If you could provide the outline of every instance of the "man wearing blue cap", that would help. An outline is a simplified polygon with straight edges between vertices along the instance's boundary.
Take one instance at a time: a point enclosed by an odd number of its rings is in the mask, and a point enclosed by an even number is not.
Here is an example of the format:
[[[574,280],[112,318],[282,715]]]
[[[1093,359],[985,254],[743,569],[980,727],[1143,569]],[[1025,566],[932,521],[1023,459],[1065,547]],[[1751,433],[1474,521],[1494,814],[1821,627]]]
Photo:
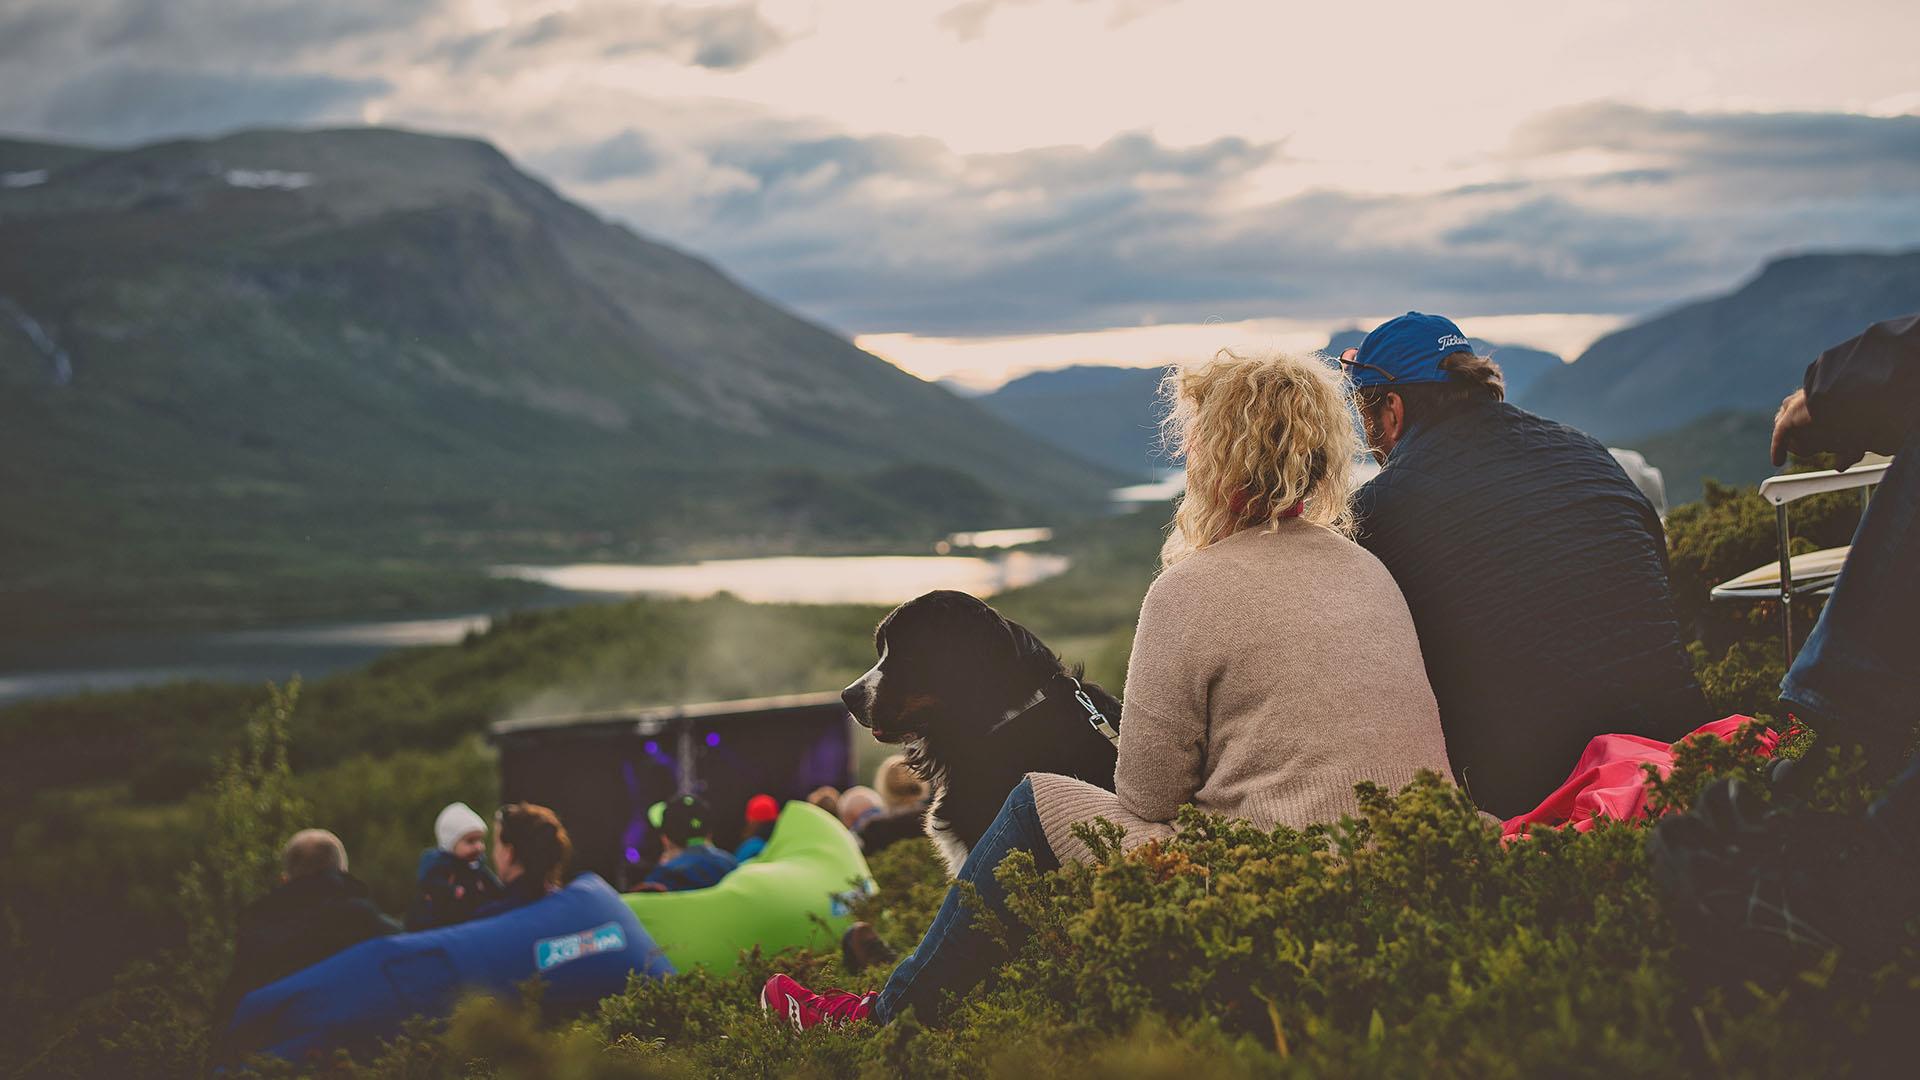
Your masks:
[[[1602,445],[1582,432],[1508,405],[1499,366],[1472,353],[1466,336],[1445,317],[1411,312],[1380,325],[1340,359],[1351,374],[1370,445],[1385,467],[1358,495],[1359,541],[1386,565],[1402,589],[1414,619],[1457,778],[1479,806],[1504,818],[1530,811],[1566,778],[1591,736],[1613,732],[1676,740],[1708,718],[1684,648],[1670,591],[1664,531],[1654,508]]]

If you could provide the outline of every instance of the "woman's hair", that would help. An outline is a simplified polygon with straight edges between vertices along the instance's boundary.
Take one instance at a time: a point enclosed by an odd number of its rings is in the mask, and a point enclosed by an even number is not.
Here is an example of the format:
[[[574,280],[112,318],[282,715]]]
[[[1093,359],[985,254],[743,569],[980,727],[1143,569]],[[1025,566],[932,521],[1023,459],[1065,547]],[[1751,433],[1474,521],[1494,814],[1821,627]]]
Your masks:
[[[496,840],[511,847],[515,861],[527,876],[553,887],[561,885],[571,856],[571,842],[567,832],[555,813],[547,807],[529,803],[515,803],[504,806],[497,815]]]
[[[915,773],[904,754],[894,754],[885,759],[876,770],[873,786],[880,794],[889,810],[901,810],[918,804],[924,800],[928,792],[928,784]]]
[[[1245,358],[1223,349],[1205,364],[1169,370],[1160,390],[1169,407],[1161,431],[1168,449],[1186,465],[1186,486],[1161,556],[1163,568],[1248,526],[1275,529],[1282,519],[1296,515],[1346,536],[1351,533],[1352,464],[1360,449],[1345,380],[1331,366],[1313,358],[1284,354]]]
[[[1411,383],[1406,385],[1380,384],[1359,389],[1355,396],[1363,420],[1371,426],[1370,414],[1384,402],[1389,392],[1398,394],[1402,399],[1406,422],[1442,416],[1468,403],[1504,401],[1504,375],[1498,364],[1490,358],[1461,350],[1442,359],[1439,368],[1449,376],[1444,382]],[[1369,439],[1378,437],[1369,429]]]

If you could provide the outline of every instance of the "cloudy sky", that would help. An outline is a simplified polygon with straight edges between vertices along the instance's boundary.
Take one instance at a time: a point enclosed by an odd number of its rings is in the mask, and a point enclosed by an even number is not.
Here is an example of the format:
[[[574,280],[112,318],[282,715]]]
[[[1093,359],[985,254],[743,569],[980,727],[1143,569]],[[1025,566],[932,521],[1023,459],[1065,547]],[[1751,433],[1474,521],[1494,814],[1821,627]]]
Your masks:
[[[1315,346],[1329,330],[1415,307],[1455,314],[1474,334],[1573,352],[1621,320],[1737,284],[1770,256],[1791,251],[1920,247],[1920,7],[1909,0],[1668,0],[1300,3],[1289,0],[321,0],[0,0],[0,131],[113,145],[262,125],[381,123],[483,136],[599,212],[712,258],[745,282],[920,373],[986,382],[1016,370],[1082,360],[1152,363],[1232,345]]]

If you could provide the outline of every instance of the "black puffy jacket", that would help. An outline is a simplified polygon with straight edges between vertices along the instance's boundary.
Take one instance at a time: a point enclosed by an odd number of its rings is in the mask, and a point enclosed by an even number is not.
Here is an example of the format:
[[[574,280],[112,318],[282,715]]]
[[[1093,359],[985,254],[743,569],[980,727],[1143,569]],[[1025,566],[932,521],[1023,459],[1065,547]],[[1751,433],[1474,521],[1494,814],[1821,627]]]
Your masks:
[[[1612,731],[1673,741],[1708,718],[1681,640],[1668,580],[1664,532],[1654,508],[1600,443],[1579,431],[1500,402],[1469,405],[1416,426],[1395,446],[1387,466],[1358,495],[1359,541],[1389,568],[1408,602],[1438,705],[1455,776],[1480,807],[1507,818],[1532,809],[1567,777],[1590,737]]]
[[[349,874],[330,871],[288,880],[238,913],[234,965],[217,1004],[223,1016],[246,994],[367,939],[400,932],[401,925],[380,911],[370,899],[367,886]]]

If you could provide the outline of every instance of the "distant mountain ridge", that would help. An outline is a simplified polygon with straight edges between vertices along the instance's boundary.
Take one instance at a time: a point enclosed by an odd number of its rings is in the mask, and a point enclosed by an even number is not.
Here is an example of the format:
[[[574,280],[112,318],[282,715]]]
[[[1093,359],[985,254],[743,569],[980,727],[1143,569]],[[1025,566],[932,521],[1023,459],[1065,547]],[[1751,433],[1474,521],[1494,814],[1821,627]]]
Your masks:
[[[1895,254],[1857,253],[1794,256],[1771,261],[1752,279],[1726,295],[1685,304],[1598,339],[1575,363],[1544,375],[1531,391],[1526,407],[1612,441],[1626,444],[1725,411],[1771,413],[1784,396],[1800,385],[1805,367],[1820,351],[1857,333],[1872,322],[1920,311],[1920,250]]]
[[[1509,401],[1530,411],[1573,425],[1614,446],[1636,449],[1664,472],[1670,500],[1676,505],[1699,497],[1704,478],[1749,485],[1771,474],[1765,441],[1771,413],[1782,397],[1800,385],[1805,367],[1819,352],[1880,320],[1920,311],[1920,251],[1900,253],[1848,253],[1792,256],[1768,262],[1755,277],[1726,295],[1683,304],[1600,338],[1572,365],[1548,351],[1472,339],[1472,347],[1498,361],[1507,379]],[[981,399],[983,404],[1030,433],[1075,447],[1116,469],[1130,462],[1165,466],[1153,456],[1151,397],[1160,371],[1084,366],[1022,378]],[[1331,356],[1361,343],[1366,331],[1349,328],[1333,334],[1324,351]]]
[[[1161,414],[1157,392],[1165,369],[1095,365],[1079,365],[1022,375],[977,399],[984,407],[1016,427],[1059,448],[1137,479],[1163,474],[1172,467],[1160,445],[1158,426]]]
[[[18,571],[0,591],[44,605],[111,580],[129,596],[192,576],[211,594],[222,580],[294,565],[322,551],[355,560],[628,557],[867,544],[968,526],[1033,523],[1034,514],[1097,509],[1118,476],[1023,434],[972,403],[912,376],[745,290],[709,264],[602,219],[560,196],[481,141],[374,128],[300,132],[262,131],[108,151],[0,141],[0,553]]]
[[[1164,412],[1158,394],[1165,368],[1077,365],[1020,376],[978,399],[983,406],[1025,432],[1095,463],[1136,475],[1161,476],[1176,466],[1166,457],[1157,428]],[[1474,350],[1495,355],[1508,379],[1512,397],[1520,397],[1549,369],[1565,365],[1555,354],[1522,346],[1497,345],[1471,338]],[[1330,357],[1360,343],[1366,331],[1345,330],[1335,333],[1322,352]]]

